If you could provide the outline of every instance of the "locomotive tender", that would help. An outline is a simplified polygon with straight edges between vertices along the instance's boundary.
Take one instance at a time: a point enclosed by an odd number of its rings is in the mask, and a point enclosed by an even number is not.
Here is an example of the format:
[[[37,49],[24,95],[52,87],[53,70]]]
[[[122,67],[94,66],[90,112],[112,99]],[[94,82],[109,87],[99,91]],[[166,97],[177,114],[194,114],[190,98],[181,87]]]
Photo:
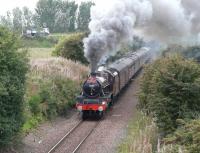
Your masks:
[[[94,73],[92,73],[84,83],[82,88],[82,92],[80,96],[77,97],[77,101],[76,108],[81,112],[82,118],[83,119],[84,119],[89,115],[93,114],[97,114],[99,118],[101,118],[106,110],[107,110],[107,108],[113,104],[114,99],[129,82],[137,73],[149,59],[150,57],[149,49],[147,48],[142,48],[137,51],[126,56],[109,65],[106,67],[99,67],[97,71]]]

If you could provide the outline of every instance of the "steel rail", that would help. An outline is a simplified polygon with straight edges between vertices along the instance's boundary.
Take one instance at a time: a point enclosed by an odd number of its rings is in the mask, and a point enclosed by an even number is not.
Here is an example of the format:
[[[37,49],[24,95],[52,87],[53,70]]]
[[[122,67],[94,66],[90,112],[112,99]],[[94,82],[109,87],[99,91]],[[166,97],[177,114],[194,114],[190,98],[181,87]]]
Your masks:
[[[96,128],[100,123],[100,121],[97,122],[97,123],[90,131],[82,140],[73,151],[72,153],[76,153],[80,147],[85,141],[92,133],[94,130],[95,128],[96,130]]]
[[[46,153],[53,153],[54,152],[57,147],[58,149],[58,146],[71,134],[79,125],[80,127],[80,125],[83,121],[82,120],[76,124],[71,130],[70,128],[70,131],[65,134],[56,144],[57,145],[55,145]]]

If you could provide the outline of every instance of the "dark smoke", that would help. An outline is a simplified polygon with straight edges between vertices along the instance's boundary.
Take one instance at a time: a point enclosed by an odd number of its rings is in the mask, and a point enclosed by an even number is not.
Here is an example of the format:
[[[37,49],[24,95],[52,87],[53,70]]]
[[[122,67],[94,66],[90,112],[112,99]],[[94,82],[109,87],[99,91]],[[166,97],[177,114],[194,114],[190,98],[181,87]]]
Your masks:
[[[89,27],[91,33],[88,37],[84,39],[85,55],[91,63],[91,70],[95,71],[99,62],[105,57],[118,50],[122,44],[131,42],[134,35],[137,35],[149,40],[157,40],[167,44],[178,42],[178,43],[182,43],[188,40],[192,37],[198,38],[200,29],[200,3],[196,0],[112,0],[105,3],[97,3],[91,10],[91,21]]]

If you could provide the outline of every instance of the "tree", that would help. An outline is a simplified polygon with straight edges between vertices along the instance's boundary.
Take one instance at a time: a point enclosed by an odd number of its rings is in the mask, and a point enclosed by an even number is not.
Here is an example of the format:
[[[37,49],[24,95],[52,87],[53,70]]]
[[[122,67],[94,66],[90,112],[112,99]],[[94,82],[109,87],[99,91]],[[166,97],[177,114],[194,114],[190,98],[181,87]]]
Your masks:
[[[12,12],[13,16],[13,27],[14,31],[18,32],[19,33],[23,32],[22,31],[23,21],[23,14],[19,7],[15,7],[17,8],[14,8]]]
[[[77,21],[78,30],[83,31],[87,31],[88,29],[88,25],[90,21],[90,10],[92,5],[94,5],[94,3],[92,2],[81,2],[80,7],[79,5],[79,10],[78,14]]]
[[[56,14],[56,18],[55,23],[56,24],[55,29],[56,32],[68,32],[69,24],[70,21],[69,20],[70,18],[68,6],[68,1],[64,2],[60,9]]]
[[[24,86],[26,78],[26,74],[28,69],[28,62],[26,56],[23,52],[19,52],[18,50],[19,46],[18,39],[15,35],[8,31],[6,28],[0,27],[0,83],[0,146],[3,146],[9,143],[18,132],[20,129],[22,125],[23,121],[23,114],[22,116],[23,108],[23,101],[25,90],[25,86]]]
[[[33,13],[28,9],[30,8],[25,7],[24,6],[22,10],[18,7],[13,9],[12,13],[8,11],[6,16],[1,16],[0,19],[0,24],[5,27],[9,28],[9,29],[14,31],[18,33],[21,33],[24,29],[29,28],[33,26],[34,26],[34,17]]]
[[[27,7],[23,7],[22,11],[23,13],[23,27],[28,28],[32,27],[34,24],[33,14],[29,8]]]
[[[71,1],[73,2],[69,3],[70,8],[69,13],[70,16],[69,29],[70,32],[74,32],[75,30],[75,25],[76,17],[76,13],[78,6],[75,2],[76,1]]]
[[[43,26],[45,25],[49,28],[51,32],[55,32],[55,24],[57,11],[58,13],[60,9],[60,4],[61,4],[59,0],[39,0],[36,7],[35,12],[36,10],[36,15],[38,22],[41,25],[39,26]]]
[[[76,13],[78,6],[74,1],[61,1],[60,4],[61,2],[60,6],[60,10],[56,13],[56,18],[55,25],[56,23],[55,30],[57,32],[71,32],[75,31],[75,23]]]
[[[88,62],[86,58],[84,57],[83,44],[82,40],[85,36],[85,33],[76,33],[78,34],[74,34],[70,35],[62,40],[57,44],[53,53],[54,55],[58,56],[62,56],[62,57],[70,59],[76,62],[77,61],[78,61],[84,64],[88,64]]]
[[[0,23],[1,25],[10,29],[13,29],[13,25],[11,17],[11,12],[7,11],[6,16],[1,16],[0,19]]]

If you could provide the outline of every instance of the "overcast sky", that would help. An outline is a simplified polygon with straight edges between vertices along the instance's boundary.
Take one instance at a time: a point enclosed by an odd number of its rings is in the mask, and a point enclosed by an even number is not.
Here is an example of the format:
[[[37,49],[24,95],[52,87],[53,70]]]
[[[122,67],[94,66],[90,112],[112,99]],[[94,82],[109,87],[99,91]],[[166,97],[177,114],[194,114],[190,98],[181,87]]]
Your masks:
[[[0,0],[0,15],[5,15],[5,14],[8,10],[12,10],[13,8],[18,7],[23,8],[21,7],[26,6],[32,10],[34,10],[35,7],[38,0]],[[82,1],[89,1],[87,0],[74,0],[77,1],[79,4]],[[94,1],[101,1],[99,0],[91,0]]]

